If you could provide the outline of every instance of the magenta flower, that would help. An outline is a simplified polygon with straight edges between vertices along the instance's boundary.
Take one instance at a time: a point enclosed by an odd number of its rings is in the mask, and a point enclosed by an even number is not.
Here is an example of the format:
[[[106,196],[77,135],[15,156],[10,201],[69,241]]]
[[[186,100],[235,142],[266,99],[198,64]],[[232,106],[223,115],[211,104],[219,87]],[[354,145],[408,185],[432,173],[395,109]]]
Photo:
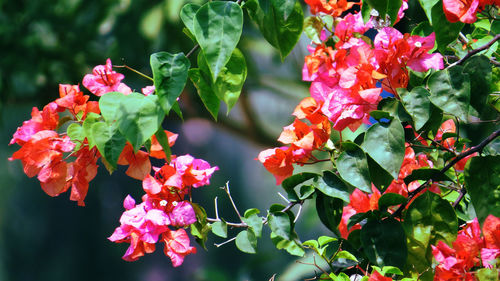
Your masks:
[[[132,91],[128,86],[120,81],[124,79],[124,75],[116,72],[112,70],[111,60],[108,58],[106,61],[106,65],[99,65],[94,68],[92,74],[85,75],[82,83],[89,91],[98,96],[101,96],[109,92],[120,92],[126,95],[130,94]]]

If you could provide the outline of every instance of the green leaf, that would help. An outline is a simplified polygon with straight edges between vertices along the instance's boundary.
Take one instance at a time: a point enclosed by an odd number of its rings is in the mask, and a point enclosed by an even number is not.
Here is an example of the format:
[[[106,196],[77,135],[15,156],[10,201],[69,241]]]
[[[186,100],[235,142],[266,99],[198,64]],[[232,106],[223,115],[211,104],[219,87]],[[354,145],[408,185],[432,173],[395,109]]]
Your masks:
[[[349,252],[347,251],[339,251],[335,257],[335,260],[339,259],[343,259],[352,260],[358,262],[357,258]]]
[[[499,279],[498,273],[498,269],[496,268],[480,268],[475,275],[479,281],[498,281]]]
[[[420,130],[427,122],[430,119],[432,111],[431,103],[429,99],[430,94],[429,91],[422,86],[418,86],[420,87],[413,88],[411,92],[409,92],[405,89],[398,89],[398,92],[401,98],[401,102],[406,110],[411,116],[414,122],[414,126],[415,130]]]
[[[333,237],[325,236],[320,236],[318,239],[319,246],[322,247],[331,242],[339,241],[338,240],[338,239]]]
[[[214,1],[205,4],[197,11],[193,22],[194,28],[194,34],[198,43],[203,51],[212,75],[212,81],[215,82],[219,74],[230,58],[232,53],[240,39],[243,25],[243,14],[239,5],[234,2]]]
[[[406,238],[404,230],[400,222],[392,218],[388,218],[382,221],[376,220],[370,220],[361,228],[361,240],[365,253],[371,262],[381,266],[386,265],[390,265],[398,267],[402,267],[406,264],[407,253]]]
[[[84,131],[84,134],[87,139],[89,145],[89,149],[91,149],[96,145],[92,132],[92,125],[99,121],[100,118],[101,120],[101,115],[91,112],[89,113],[88,113],[82,126]]]
[[[167,162],[170,162],[171,152],[171,150],[169,144],[168,137],[166,134],[164,129],[160,126],[158,130],[155,134],[155,135],[165,154],[167,159]]]
[[[196,12],[199,10],[200,6],[196,4],[192,3],[188,3],[183,6],[180,12],[180,17],[182,21],[191,34],[194,34],[194,20]]]
[[[268,215],[268,222],[271,229],[276,235],[281,237],[287,240],[291,240],[292,226],[292,221],[290,217],[287,213],[283,212],[273,212]]]
[[[244,216],[242,219],[249,227],[257,237],[261,237],[263,222],[262,218],[257,215],[261,212],[257,209],[253,208],[245,211]]]
[[[191,234],[194,236],[198,244],[200,244],[206,251],[206,246],[205,244],[207,240],[209,231],[210,231],[210,226],[207,222],[207,216],[206,212],[203,207],[202,207],[195,203],[191,203],[192,206],[195,212],[197,220],[196,222],[190,225]]]
[[[299,194],[299,199],[302,200],[308,199],[313,193],[314,195],[315,190],[315,186],[311,185],[304,185],[300,187]]]
[[[426,180],[431,179],[434,181],[454,181],[447,176],[447,175],[440,172],[440,169],[432,168],[420,168],[412,171],[412,173],[406,177],[404,179],[405,184],[408,185],[412,182],[416,180]]]
[[[468,164],[465,169],[465,180],[467,192],[470,196],[473,205],[480,223],[490,214],[500,218],[500,155],[494,156],[477,156],[470,159]]]
[[[343,211],[344,201],[338,198],[334,198],[326,195],[321,192],[317,192],[316,203],[316,210],[321,221],[324,225],[334,233],[338,233],[337,228],[341,220]]]
[[[468,59],[464,65],[463,69],[464,73],[468,74],[470,78],[470,85],[471,91],[473,88],[473,98],[470,99],[470,103],[471,107],[477,111],[477,116],[481,116],[483,112],[491,108],[487,105],[488,97],[491,92],[490,86],[492,79],[492,66],[489,59],[486,56],[480,55],[474,56]]]
[[[408,254],[408,270],[417,275],[427,271],[431,265],[433,256],[431,245],[436,245],[440,239],[450,245],[456,238],[458,227],[457,217],[454,210],[450,203],[434,193],[430,192],[425,192],[414,200],[406,212],[403,221],[403,225],[407,236]]]
[[[405,146],[404,130],[398,119],[394,119],[389,124],[377,123],[371,126],[367,131],[364,138],[364,141],[361,146],[366,153],[395,179],[397,179],[404,158]]]
[[[85,138],[85,133],[82,126],[77,123],[73,123],[68,126],[67,131],[67,135],[71,140],[72,142],[76,144],[75,151],[79,149],[81,146]]]
[[[323,28],[323,24],[322,21],[315,16],[309,16],[311,17],[307,17],[304,21],[304,25],[303,30],[304,28],[304,33],[311,39],[313,43],[317,44],[321,44],[321,42],[322,42],[320,38],[321,32]]]
[[[419,0],[419,2],[425,13],[428,19],[430,24],[432,25],[432,18],[433,20],[432,13],[432,8],[441,0]]]
[[[370,193],[372,192],[371,187],[371,180],[366,156],[364,152],[360,147],[353,143],[352,142],[352,146],[347,150],[341,153],[338,158],[336,162],[337,168],[341,178],[345,181],[354,186],[365,192]]]
[[[468,110],[470,99],[470,86],[469,75],[463,73],[463,67],[459,66],[454,66],[454,67],[433,73],[429,78],[427,85],[431,93],[430,99],[432,103],[447,113],[451,114],[458,117],[463,121],[467,121]]]
[[[271,232],[271,239],[273,243],[276,247],[278,249],[285,249],[289,254],[297,256],[304,256],[305,252],[301,246],[295,241],[297,238],[297,236],[294,231],[292,234],[291,240],[288,240],[281,237],[277,235],[273,232]]]
[[[220,105],[220,100],[215,94],[211,87],[209,79],[208,82],[202,75],[201,70],[196,68],[194,69],[190,69],[188,72],[189,77],[197,89],[198,94],[200,97],[203,103],[214,119],[217,120],[218,113]]]
[[[372,182],[379,190],[383,192],[392,182],[393,181],[393,177],[376,162],[370,157],[368,155],[367,159],[370,175]]]
[[[107,169],[111,168],[110,173],[112,173],[116,168],[118,159],[126,143],[125,137],[121,134],[116,126],[113,126],[103,122],[98,122],[93,124],[91,129],[94,140],[99,151],[102,156],[107,162],[111,166]]]
[[[319,246],[318,242],[315,240],[308,240],[302,243],[303,246],[312,248],[317,250]]]
[[[120,108],[121,101],[126,96],[122,93],[118,92],[111,92],[103,95],[99,100],[99,106],[101,114],[105,121],[109,124],[115,124],[118,120],[118,116]]]
[[[254,233],[250,230],[243,230],[236,236],[236,240],[235,242],[238,249],[243,252],[251,254],[255,254],[256,253],[257,245],[257,240]]]
[[[252,20],[256,22],[265,39],[280,52],[282,61],[286,58],[298,41],[302,32],[304,20],[304,16],[302,8],[299,2],[296,1],[289,15],[287,16],[287,9],[283,9],[282,4],[283,0],[272,0],[270,5],[267,10],[258,4],[263,1],[252,0],[248,0],[245,5]]]
[[[365,0],[371,7],[378,11],[379,15],[382,19],[386,19],[386,15],[389,15],[392,25],[394,23],[397,18],[398,12],[402,4],[402,0]]]
[[[227,226],[226,222],[221,220],[221,221],[214,222],[211,227],[212,228],[212,232],[216,235],[223,238],[227,238]]]
[[[227,114],[232,109],[238,100],[247,75],[247,68],[245,59],[240,50],[235,48],[227,64],[221,71],[216,81],[213,83],[208,79],[204,79],[210,86],[216,96],[227,104]],[[200,52],[198,56],[198,66],[207,78],[210,73],[203,52]]]
[[[380,197],[378,202],[379,210],[384,210],[391,206],[399,205],[407,201],[406,197],[396,193],[385,193]]]
[[[432,7],[431,12],[431,16],[430,21],[435,32],[436,38],[436,42],[438,46],[439,51],[443,53],[447,48],[448,44],[449,44],[457,39],[460,32],[464,25],[462,22],[450,23],[447,19],[444,13],[443,8],[442,1],[437,1],[437,3]]]
[[[156,94],[158,96],[162,109],[168,114],[182,92],[186,84],[190,63],[187,57],[182,53],[172,54],[165,52],[159,52],[151,55],[150,60]]]
[[[314,181],[314,186],[324,194],[330,197],[338,198],[346,202],[350,202],[349,195],[350,197],[349,187],[334,173],[330,171],[324,171],[323,176]]]
[[[378,121],[382,119],[387,119],[392,120],[393,118],[393,116],[388,112],[380,110],[374,110],[369,113],[371,117],[372,117]]]
[[[291,176],[286,179],[282,182],[282,186],[285,190],[287,193],[289,199],[293,201],[298,201],[299,197],[294,189],[298,185],[307,181],[314,178],[315,179],[321,175],[319,175],[314,173],[304,172],[303,173],[299,173]]]

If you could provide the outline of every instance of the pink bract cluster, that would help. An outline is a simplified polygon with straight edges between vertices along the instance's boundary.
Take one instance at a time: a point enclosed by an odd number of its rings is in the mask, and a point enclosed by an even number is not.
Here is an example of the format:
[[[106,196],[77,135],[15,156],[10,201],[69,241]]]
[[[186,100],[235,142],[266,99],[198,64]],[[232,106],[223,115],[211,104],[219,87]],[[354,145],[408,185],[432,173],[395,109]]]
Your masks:
[[[486,5],[493,5],[500,6],[500,0],[443,0],[443,9],[445,14],[448,21],[453,22],[473,23],[477,20],[476,14],[484,9]]]
[[[155,135],[152,135],[148,151],[140,150],[136,151],[128,141],[119,155],[117,165],[129,165],[125,174],[141,181],[145,193],[140,204],[136,204],[133,198],[127,195],[123,205],[126,210],[121,217],[119,226],[109,238],[113,242],[131,244],[122,259],[133,261],[147,253],[153,252],[158,241],[165,243],[164,251],[175,267],[181,265],[186,255],[196,252],[196,248],[190,246],[190,240],[184,228],[198,221],[194,209],[188,198],[191,194],[191,190],[209,184],[212,175],[219,167],[212,167],[205,161],[188,155],[178,156],[173,155],[171,161],[160,168],[152,167],[150,157],[167,160],[167,156]],[[18,143],[21,147],[9,160],[21,159],[25,173],[30,177],[37,176],[43,190],[50,196],[57,196],[71,188],[70,199],[83,206],[90,182],[97,174],[97,161],[101,156],[96,146],[90,146],[87,136],[80,140],[73,140],[64,132],[56,132],[66,122],[72,122],[79,125],[84,124],[90,114],[97,120],[104,121],[100,115],[99,102],[89,100],[91,96],[83,94],[78,85],[59,85],[59,98],[45,106],[42,111],[33,107],[30,120],[24,122],[14,134],[10,144]],[[109,58],[105,65],[97,65],[91,74],[85,75],[82,84],[97,97],[110,92],[119,92],[125,95],[131,94],[132,90],[122,82],[124,75],[114,71]],[[169,146],[173,146],[178,135],[165,130]],[[154,86],[147,86],[141,90],[146,95],[152,95],[155,90]],[[59,114],[68,112],[63,119]],[[153,168],[154,175],[150,175]]]
[[[385,27],[380,30],[372,43],[364,34],[374,26],[370,22],[364,23],[360,13],[357,14],[349,14],[339,20],[334,29],[334,33],[329,36],[323,36],[324,43],[319,44],[314,47],[310,47],[311,54],[306,57],[303,72],[303,80],[312,82],[310,90],[311,95],[317,102],[322,104],[321,112],[332,122],[334,129],[341,131],[347,127],[354,131],[363,123],[368,123],[369,113],[377,108],[378,103],[381,99],[380,94],[384,90],[398,97],[397,88],[406,88],[409,80],[409,73],[407,67],[415,71],[424,72],[430,69],[443,69],[443,55],[428,53],[433,49],[435,42],[434,33],[426,37],[422,37],[415,35],[403,34],[391,27]],[[335,40],[335,49],[326,44],[330,40]],[[377,86],[380,81],[381,87]]]
[[[477,218],[470,222],[458,233],[457,238],[452,244],[452,247],[440,240],[437,245],[432,247],[432,253],[436,261],[439,263],[436,268],[434,281],[465,280],[477,280],[473,268],[492,268],[499,263],[500,251],[500,218],[490,215],[484,220],[482,231],[483,237],[481,237],[481,230]]]
[[[195,188],[209,184],[210,177],[219,167],[212,167],[204,160],[196,159],[189,155],[175,157],[170,163],[160,168],[153,167],[155,172],[154,177],[148,174],[143,180],[143,188],[146,193],[141,204],[136,205],[134,200],[129,196],[124,200],[124,206],[126,210],[121,217],[120,225],[108,239],[118,243],[126,242],[131,244],[122,259],[129,261],[135,261],[146,253],[152,253],[155,249],[155,245],[159,240],[165,243],[164,253],[169,257],[175,267],[181,265],[186,255],[196,252],[196,248],[190,246],[188,237],[183,227],[187,227],[197,221],[195,212],[191,204],[185,197],[191,193],[191,188]]]

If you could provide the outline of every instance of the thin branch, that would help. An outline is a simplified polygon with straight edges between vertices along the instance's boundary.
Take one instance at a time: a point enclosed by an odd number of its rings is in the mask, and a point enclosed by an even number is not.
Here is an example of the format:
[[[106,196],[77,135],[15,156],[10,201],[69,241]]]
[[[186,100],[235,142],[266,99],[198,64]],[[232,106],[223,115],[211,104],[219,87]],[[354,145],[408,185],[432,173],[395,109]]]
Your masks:
[[[153,78],[141,72],[130,67],[126,65],[113,65],[113,67],[120,68],[125,68],[143,77],[152,81],[154,81]]]
[[[456,207],[460,202],[463,198],[467,192],[465,188],[463,187],[462,187],[459,192],[459,196],[454,202],[452,205],[454,207]]]
[[[216,196],[214,200],[215,209],[216,219],[219,220],[220,220],[218,212],[218,208],[217,201],[218,197]]]
[[[225,187],[221,187],[224,189],[228,196],[233,207],[235,211],[242,223],[244,223],[241,215],[238,210],[234,201],[230,193],[229,185],[229,181],[227,181]]]
[[[219,244],[214,243],[214,244],[217,248],[233,241],[236,240],[236,237],[234,237],[230,239]]]
[[[481,153],[484,148],[491,142],[497,138],[500,134],[500,129],[494,132],[479,144],[466,151],[463,152],[456,157],[451,160],[448,164],[439,171],[438,175],[442,175],[448,170],[461,160],[468,156],[473,154],[477,152]],[[425,189],[427,185],[431,183],[433,179],[431,178],[426,181],[422,184],[415,190],[409,193],[408,197],[406,202],[400,205],[400,206],[390,217],[395,217],[400,216],[402,212],[406,207],[409,202],[419,193]]]
[[[245,228],[249,226],[245,223],[244,222],[242,223],[224,222],[227,223],[225,224],[231,227],[241,228]],[[220,222],[221,220],[222,219],[207,218],[207,222],[212,222],[210,223],[216,222]]]
[[[199,48],[199,44],[196,44],[186,55],[187,59],[188,58]]]
[[[451,64],[446,68],[450,68],[456,65],[462,64],[464,61],[476,54],[491,47],[496,41],[500,40],[500,34],[497,34],[491,41],[484,45],[476,49],[474,49],[467,53],[463,58],[452,64]]]

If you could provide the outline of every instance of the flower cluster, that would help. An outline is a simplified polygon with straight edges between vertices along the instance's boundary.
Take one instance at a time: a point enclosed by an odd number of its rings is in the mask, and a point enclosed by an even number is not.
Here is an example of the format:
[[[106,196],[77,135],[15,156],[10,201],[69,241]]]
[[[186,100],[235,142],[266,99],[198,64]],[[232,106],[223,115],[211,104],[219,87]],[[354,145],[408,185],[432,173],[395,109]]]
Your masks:
[[[303,80],[312,82],[310,90],[311,95],[317,102],[322,104],[321,111],[333,124],[333,128],[340,131],[348,127],[354,131],[364,122],[368,123],[370,112],[376,109],[378,103],[381,99],[380,95],[383,89],[397,97],[397,88],[406,88],[409,80],[409,75],[407,67],[415,71],[422,72],[432,69],[443,69],[443,57],[437,53],[433,54],[429,53],[433,48],[435,41],[434,33],[426,37],[404,34],[391,27],[383,27],[375,37],[372,44],[364,34],[373,27],[372,21],[364,23],[360,13],[347,15],[338,21],[332,34],[328,35],[326,30],[322,31],[322,43],[310,48],[311,54],[306,57],[303,72]],[[335,40],[334,49],[330,45],[330,40]],[[382,84],[381,88],[377,86],[378,81]]]
[[[126,242],[131,244],[122,259],[129,261],[135,261],[146,253],[152,253],[155,249],[155,245],[159,240],[165,243],[164,253],[169,257],[175,267],[182,264],[185,256],[196,252],[196,248],[190,246],[187,234],[183,228],[197,221],[195,212],[191,204],[185,197],[191,193],[191,189],[209,184],[210,177],[219,167],[212,167],[204,160],[196,159],[189,155],[185,155],[174,158],[170,163],[160,168],[153,167],[155,172],[153,177],[148,173],[144,178],[142,184],[143,188],[146,193],[142,198],[142,203],[136,205],[130,195],[125,198],[123,206],[126,210],[122,215],[120,220],[121,224],[108,239],[118,243]],[[178,228],[172,230],[170,227]]]
[[[486,5],[493,5],[500,6],[500,0],[443,0],[443,7],[444,13],[448,21],[453,22],[473,23],[477,20],[476,14],[484,9]]]
[[[369,211],[378,209],[378,201],[382,194],[372,183],[372,193],[368,194],[358,189],[355,190],[350,196],[350,201],[348,205],[344,206],[341,221],[339,226],[339,230],[343,238],[347,238],[350,232],[353,230],[362,228],[359,224],[348,229],[347,226],[349,220],[354,214],[367,212]],[[425,154],[420,154],[416,155],[413,149],[407,143],[404,159],[397,179],[394,179],[383,193],[396,193],[408,197],[408,193],[416,189],[419,185],[418,181],[413,181],[407,185],[404,181],[405,177],[411,174],[413,170],[425,167],[432,167],[432,163]],[[441,192],[439,188],[435,185],[430,185],[429,191],[437,193]]]
[[[451,247],[440,240],[436,246],[432,245],[432,253],[436,261],[439,263],[436,267],[434,280],[438,281],[445,280],[476,280],[474,274],[471,270],[476,267],[492,268],[498,266],[500,254],[500,218],[490,215],[484,220],[482,231],[483,237],[481,237],[481,230],[478,222],[476,218],[465,226],[457,235],[457,239],[453,242]]]
[[[37,108],[33,108],[30,120],[24,122],[14,134],[10,144],[17,144],[22,147],[13,154],[9,160],[21,160],[26,175],[32,177],[36,175],[41,184],[42,189],[50,196],[56,196],[66,191],[71,187],[71,200],[78,201],[78,205],[84,205],[84,199],[87,193],[89,181],[93,179],[97,172],[97,161],[99,154],[95,147],[90,149],[87,144],[78,146],[65,134],[61,134],[56,131],[63,123],[67,122],[67,118],[60,118],[59,114],[70,112],[70,119],[83,121],[88,113],[100,113],[97,102],[89,100],[89,96],[82,93],[77,85],[60,85],[59,87],[59,98],[45,106],[41,112]],[[67,161],[70,156],[76,159],[72,162]]]
[[[292,175],[294,169],[292,164],[304,165],[310,158],[314,158],[311,151],[318,150],[329,140],[331,131],[331,126],[327,118],[319,110],[322,104],[318,104],[315,99],[309,97],[302,100],[296,108],[293,114],[296,118],[294,122],[290,125],[285,127],[278,140],[287,146],[264,150],[259,154],[258,159],[264,166],[267,170],[275,176],[277,185],[281,184],[284,179]],[[305,119],[309,121],[310,125],[300,119]]]

